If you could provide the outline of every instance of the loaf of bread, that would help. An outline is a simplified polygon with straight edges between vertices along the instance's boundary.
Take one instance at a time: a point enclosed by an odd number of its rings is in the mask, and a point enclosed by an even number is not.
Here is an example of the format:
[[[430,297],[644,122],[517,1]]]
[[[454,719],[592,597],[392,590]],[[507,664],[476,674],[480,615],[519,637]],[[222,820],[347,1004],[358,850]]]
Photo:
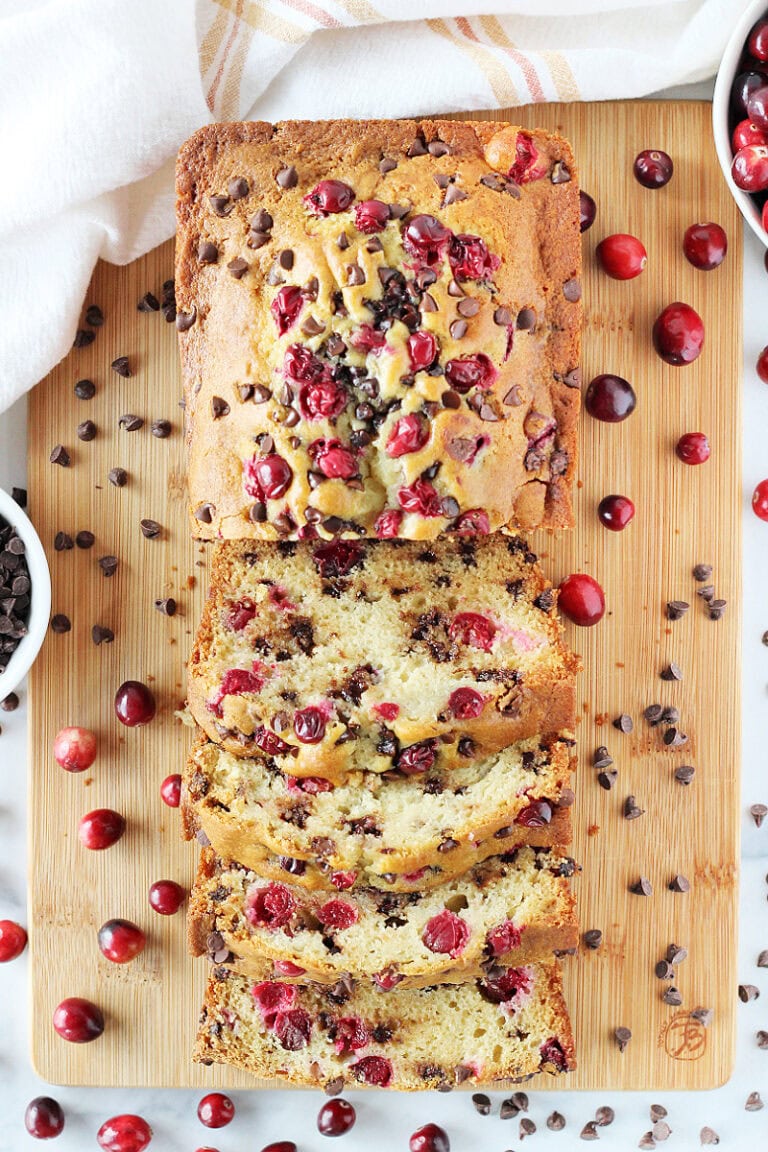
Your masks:
[[[182,147],[178,158],[176,300],[185,393],[192,531],[202,538],[433,538],[443,531],[488,533],[504,527],[570,526],[579,397],[580,258],[579,197],[572,149],[561,137],[499,122],[402,121],[209,124]]]
[[[271,756],[285,774],[342,780],[351,770],[417,772],[465,765],[469,759],[483,758],[522,738],[574,729],[576,657],[564,646],[554,593],[524,538],[447,536],[428,545],[413,542],[223,543],[216,547],[211,569],[210,592],[189,664],[189,708],[209,737],[237,756]]]
[[[545,849],[522,848],[511,862],[492,858],[462,876],[429,891],[398,895],[367,887],[340,893],[312,893],[286,882],[269,882],[235,863],[221,861],[211,849],[203,849],[189,907],[189,937],[192,954],[205,956],[254,980],[282,979],[333,984],[348,973],[373,981],[382,991],[480,977],[487,968],[533,963],[575,949],[578,939],[574,902],[567,877],[573,863]]]
[[[220,966],[211,969],[193,1058],[200,1064],[220,1063],[242,1069],[261,1079],[338,1092],[346,1085],[413,1090],[435,1088],[444,1090],[463,1084],[491,1084],[497,1080],[525,1078],[540,1071],[559,1074],[575,1067],[573,1037],[563,997],[559,965],[555,963],[509,969],[481,981],[419,989],[395,989],[387,995],[361,983],[301,987],[277,981],[255,983]]]

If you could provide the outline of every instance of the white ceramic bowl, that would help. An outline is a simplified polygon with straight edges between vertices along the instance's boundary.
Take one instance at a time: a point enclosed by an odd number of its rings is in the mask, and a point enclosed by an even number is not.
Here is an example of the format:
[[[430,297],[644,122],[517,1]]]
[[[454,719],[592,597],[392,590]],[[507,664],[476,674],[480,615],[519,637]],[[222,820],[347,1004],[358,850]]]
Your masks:
[[[48,627],[51,605],[51,585],[49,568],[43,547],[32,523],[24,512],[8,493],[0,488],[0,516],[14,527],[20,538],[24,541],[31,584],[31,606],[27,634],[21,641],[11,657],[5,672],[0,675],[0,701],[17,687],[28,671],[41,648]]]
[[[768,0],[752,0],[735,26],[727,45],[718,72],[713,97],[713,128],[715,145],[722,170],[731,192],[744,218],[763,244],[768,246],[768,236],[762,226],[760,210],[750,195],[737,187],[731,176],[731,168],[733,157],[729,127],[729,104],[732,83],[739,70],[740,58],[752,27],[762,16],[768,14]],[[768,63],[762,67],[768,73]]]

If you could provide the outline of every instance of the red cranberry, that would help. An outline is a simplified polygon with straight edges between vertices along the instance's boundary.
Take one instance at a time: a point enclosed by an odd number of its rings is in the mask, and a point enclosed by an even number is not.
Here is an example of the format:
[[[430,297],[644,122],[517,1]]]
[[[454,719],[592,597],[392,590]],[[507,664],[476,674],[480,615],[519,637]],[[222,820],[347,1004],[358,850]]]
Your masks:
[[[290,1010],[295,1004],[298,994],[297,988],[275,981],[266,981],[254,986],[251,991],[259,1011],[266,1024],[271,1027],[277,1014]]]
[[[315,795],[334,790],[334,784],[330,781],[322,778],[309,776],[299,778],[286,775],[285,780],[286,787],[290,790],[296,790],[301,791],[309,795]]]
[[[305,974],[306,970],[302,967],[290,961],[284,960],[275,960],[273,963],[275,974],[283,978],[294,978]]]
[[[633,173],[638,182],[644,187],[650,189],[657,189],[666,185],[673,176],[673,161],[666,152],[659,150],[644,150],[639,153],[634,162]]]
[[[452,237],[451,231],[442,224],[433,216],[426,214],[418,214],[410,219],[403,233],[403,244],[406,252],[431,266],[437,263],[443,258]]]
[[[495,624],[487,617],[477,613],[465,612],[456,615],[448,628],[451,640],[488,652],[491,651],[497,630]]]
[[[559,1041],[553,1037],[544,1043],[540,1049],[541,1059],[543,1064],[549,1063],[558,1071],[566,1071],[567,1067],[567,1060],[565,1054]]]
[[[470,929],[466,922],[452,911],[446,909],[429,919],[422,934],[423,943],[432,952],[450,955],[453,959],[458,957],[465,948],[470,936]]]
[[[748,115],[748,103],[749,97],[754,90],[768,83],[768,75],[761,71],[752,70],[740,73],[735,77],[731,89],[731,98],[730,105],[731,117],[735,122],[744,118]]]
[[[297,902],[289,889],[283,884],[274,882],[252,889],[247,898],[245,913],[248,921],[258,927],[274,931],[287,925],[297,908]]]
[[[697,465],[705,463],[710,458],[710,446],[707,436],[702,432],[685,433],[678,441],[675,450],[679,459],[687,465]]]
[[[412,1134],[409,1142],[410,1152],[450,1152],[450,1143],[448,1135],[443,1128],[430,1122]]]
[[[324,715],[319,708],[310,706],[295,713],[293,723],[295,735],[304,744],[319,744],[325,736],[326,722]]]
[[[525,827],[538,828],[547,826],[551,822],[552,816],[552,809],[550,804],[544,800],[536,800],[521,810],[515,818],[515,824]]]
[[[744,119],[737,124],[732,133],[732,149],[734,153],[745,147],[756,145],[768,145],[768,130],[758,126],[748,119]]]
[[[355,208],[355,226],[361,232],[369,234],[383,230],[390,217],[390,210],[387,204],[378,200],[370,200],[359,203]]]
[[[413,413],[398,419],[392,428],[386,443],[386,451],[389,456],[395,458],[421,450],[429,440],[430,432],[428,423],[417,414]]]
[[[315,215],[323,217],[347,210],[355,199],[354,190],[344,182],[333,179],[327,179],[319,182],[312,191],[304,197],[304,202]]]
[[[759,192],[768,188],[768,147],[763,145],[749,145],[740,149],[735,155],[732,163],[731,172],[734,183],[741,189],[751,193]]]
[[[621,495],[614,494],[603,497],[598,506],[598,518],[605,527],[616,532],[624,530],[635,516],[635,507],[631,499]]]
[[[374,329],[371,325],[365,324],[354,330],[349,337],[349,342],[356,350],[366,354],[370,352],[377,354],[386,345],[386,332]]]
[[[0,963],[9,962],[19,957],[23,952],[27,943],[27,934],[24,928],[17,923],[9,920],[0,920]]]
[[[180,774],[172,774],[165,778],[162,783],[160,789],[161,798],[168,807],[177,808],[180,806],[182,778]]]
[[[58,1006],[53,1013],[53,1027],[59,1036],[70,1043],[85,1043],[93,1041],[102,1035],[105,1026],[103,1013],[96,1005],[86,999],[75,997],[64,999]]]
[[[752,500],[752,507],[754,512],[761,520],[768,521],[768,479],[758,483],[753,493]]]
[[[97,809],[88,813],[81,818],[78,828],[78,835],[81,843],[86,849],[99,851],[107,849],[119,841],[125,831],[126,823],[125,818],[119,813],[110,809]]]
[[[594,578],[585,574],[572,574],[562,581],[559,587],[558,607],[565,616],[576,624],[584,627],[596,625],[602,618],[605,610],[604,591]]]
[[[350,1066],[357,1079],[371,1086],[382,1087],[388,1087],[391,1082],[393,1073],[391,1062],[386,1058],[379,1056],[368,1056],[360,1059]]]
[[[260,1152],[297,1152],[297,1145],[291,1141],[280,1141],[271,1143],[263,1148]],[[200,1152],[204,1152],[204,1150],[200,1150]]]
[[[433,767],[436,757],[436,743],[432,738],[410,745],[402,749],[397,757],[396,764],[398,769],[407,775],[418,775],[428,771]]]
[[[233,603],[226,617],[226,623],[227,627],[234,631],[242,631],[257,614],[257,609],[254,603],[248,597]]]
[[[698,269],[708,271],[718,267],[723,261],[727,252],[727,236],[723,228],[715,223],[697,223],[689,227],[684,234],[683,247],[684,253],[689,262]]]
[[[583,233],[589,230],[593,224],[596,216],[596,202],[589,194],[581,189],[579,194],[580,220],[580,232]]]
[[[597,257],[604,271],[612,278],[623,281],[637,277],[647,265],[647,253],[643,244],[636,237],[626,234],[615,234],[607,237],[598,244],[596,251]]]
[[[140,1116],[128,1114],[123,1114],[107,1120],[100,1128],[97,1134],[97,1141],[103,1152],[144,1152],[151,1141],[153,1133],[148,1123]]]
[[[515,148],[515,160],[509,170],[508,176],[518,184],[522,184],[543,178],[548,172],[548,161],[546,155],[541,155],[531,136],[525,132],[517,132]]]
[[[154,696],[150,689],[141,682],[133,680],[123,682],[115,694],[114,707],[118,720],[126,726],[130,727],[141,726],[148,723],[154,718],[156,711],[156,704]]]
[[[222,702],[228,695],[242,695],[248,693],[258,693],[263,686],[263,678],[253,671],[246,669],[228,669],[222,678],[221,685],[214,699],[208,705],[215,715],[222,717]]]
[[[374,533],[378,539],[384,539],[397,537],[403,518],[403,512],[393,509],[385,509],[377,518],[374,524]]]
[[[98,932],[98,946],[104,957],[114,963],[121,964],[128,963],[138,956],[144,949],[146,944],[146,936],[142,929],[130,921],[122,919],[114,919],[104,923]]]
[[[402,509],[407,512],[415,513],[427,518],[441,516],[443,512],[439,495],[432,485],[427,481],[418,478],[412,485],[398,489],[398,500]]]
[[[58,1137],[64,1129],[65,1123],[65,1116],[63,1110],[57,1101],[49,1097],[42,1096],[33,1099],[28,1105],[25,1114],[25,1126],[29,1135],[36,1139],[45,1140]]]
[[[312,421],[323,419],[333,419],[339,416],[345,409],[348,399],[348,395],[345,389],[337,383],[329,379],[322,379],[302,386],[299,392],[299,405],[301,413],[305,419]]]
[[[517,999],[530,993],[532,986],[531,968],[509,968],[498,977],[484,981],[479,987],[484,998],[495,1004],[509,1004]]]
[[[747,103],[747,114],[749,119],[760,128],[768,128],[768,85],[763,85],[756,88],[750,92]]]
[[[312,351],[307,345],[295,343],[291,345],[286,349],[283,361],[283,373],[289,381],[299,384],[320,381],[326,376],[327,367]]]
[[[61,729],[55,737],[53,748],[55,759],[60,766],[69,772],[81,772],[87,770],[93,763],[96,757],[97,748],[96,735],[88,729],[74,726]]]
[[[370,1038],[367,1027],[361,1018],[356,1016],[338,1018],[335,1025],[334,1049],[339,1056],[363,1049],[368,1043]]]
[[[316,546],[312,553],[312,559],[320,575],[325,579],[334,579],[348,575],[354,567],[361,564],[364,559],[364,553],[360,544],[355,541],[341,540],[335,540]]]
[[[235,1114],[235,1108],[231,1098],[222,1093],[214,1092],[203,1097],[198,1104],[197,1112],[200,1122],[208,1128],[215,1129],[224,1127],[231,1122]]]
[[[394,721],[398,716],[400,712],[400,706],[392,702],[383,702],[373,706],[372,711],[387,723]]]
[[[450,387],[464,396],[473,386],[482,389],[488,389],[492,386],[498,374],[496,369],[489,357],[483,353],[479,353],[473,356],[448,361],[445,366],[445,378]]]
[[[262,727],[261,727],[254,732],[253,740],[256,746],[270,756],[288,754],[291,750],[291,746],[275,733]]]
[[[357,908],[346,901],[334,898],[327,901],[315,911],[317,918],[325,928],[343,930],[352,926],[358,921],[359,915]]]
[[[506,955],[519,947],[522,939],[522,930],[511,920],[506,920],[488,932],[486,942],[491,955],[497,957]]]
[[[761,351],[756,364],[756,371],[758,376],[762,382],[768,384],[768,345]]]
[[[485,704],[485,699],[481,693],[471,688],[463,687],[454,690],[449,696],[448,707],[453,716],[457,719],[466,720],[478,717],[483,711]]]
[[[449,261],[456,280],[461,282],[468,281],[488,281],[501,262],[499,257],[489,251],[484,241],[477,236],[462,234],[452,237],[449,249]]]
[[[184,902],[186,895],[184,888],[174,881],[168,880],[161,880],[152,884],[149,890],[149,902],[154,911],[161,915],[168,916],[175,914]]]
[[[270,310],[277,326],[278,333],[280,337],[294,325],[303,307],[304,297],[302,290],[296,286],[284,286],[277,292],[270,305]]]
[[[616,375],[610,374],[602,374],[595,377],[590,383],[585,394],[584,402],[587,412],[595,418],[605,422],[615,423],[623,421],[632,414],[636,406],[636,394],[628,381]]]
[[[675,302],[665,308],[656,319],[653,328],[653,340],[656,351],[665,362],[673,366],[681,366],[691,363],[700,355],[704,341],[704,326],[700,316],[687,303]]]
[[[471,509],[459,516],[453,524],[453,531],[459,534],[473,535],[478,534],[490,534],[490,523],[488,515],[483,509]]]
[[[278,1012],[274,1019],[273,1028],[278,1040],[283,1048],[288,1051],[297,1051],[309,1044],[312,1028],[312,1020],[308,1013],[299,1007],[285,1011]]]
[[[330,875],[330,879],[333,886],[338,890],[347,890],[353,886],[357,878],[357,871],[333,871]]]
[[[403,975],[398,972],[393,966],[389,966],[379,972],[374,974],[372,978],[377,987],[383,991],[390,991],[400,983],[403,979]]]
[[[317,1122],[318,1131],[324,1136],[337,1137],[345,1134],[354,1126],[356,1119],[356,1111],[352,1104],[341,1098],[335,1098],[325,1103],[318,1113]]]
[[[271,453],[262,457],[254,457],[246,463],[246,491],[258,499],[277,499],[284,495],[292,483],[293,477],[292,469],[285,459],[276,453]],[[254,486],[249,488],[249,483]]]
[[[349,479],[358,474],[359,469],[354,454],[338,439],[331,438],[317,440],[310,444],[308,450],[316,468],[327,478]]]
[[[416,372],[428,369],[433,363],[438,353],[438,345],[435,337],[432,333],[422,329],[410,334],[407,341],[411,370]]]
[[[747,44],[749,54],[754,58],[761,61],[768,61],[768,20],[762,19],[755,24],[750,33]]]

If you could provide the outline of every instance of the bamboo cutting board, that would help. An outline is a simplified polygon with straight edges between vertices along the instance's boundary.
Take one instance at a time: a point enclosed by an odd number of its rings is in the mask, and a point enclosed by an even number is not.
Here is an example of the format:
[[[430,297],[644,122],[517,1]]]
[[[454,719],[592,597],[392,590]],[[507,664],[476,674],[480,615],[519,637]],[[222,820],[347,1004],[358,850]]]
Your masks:
[[[571,571],[593,572],[607,591],[608,615],[594,630],[570,629],[570,642],[582,655],[575,853],[584,869],[576,883],[583,929],[602,928],[603,945],[566,962],[566,986],[577,1038],[579,1069],[566,1083],[573,1088],[710,1088],[723,1082],[731,1072],[735,1039],[740,699],[739,557],[740,553],[741,223],[721,177],[711,141],[708,103],[625,103],[512,109],[493,118],[557,128],[572,139],[586,189],[598,200],[598,220],[585,238],[584,379],[606,370],[632,380],[638,396],[637,412],[621,426],[582,419],[577,528],[570,534],[536,541],[554,583]],[[136,301],[173,274],[170,242],[125,269],[99,264],[86,302],[101,305],[107,318],[92,347],[74,351],[33,393],[30,415],[29,481],[32,514],[47,550],[53,575],[53,611],[71,617],[72,632],[48,637],[31,677],[31,943],[34,1065],[45,1079],[62,1084],[235,1087],[254,1084],[244,1074],[192,1066],[190,1055],[207,965],[187,958],[183,915],[163,919],[148,908],[147,889],[160,877],[190,884],[197,852],[180,842],[178,813],[161,804],[158,788],[165,775],[180,770],[192,735],[174,716],[184,697],[185,661],[205,594],[206,550],[188,540],[175,331],[160,315],[137,313]],[[663,364],[651,348],[650,326],[661,308],[676,299],[690,302],[705,319],[705,351],[694,365],[676,370]],[[92,998],[106,1010],[107,1030],[96,1043],[77,1047],[57,1038],[50,1023],[55,1004],[72,994]],[[631,231],[645,241],[650,263],[640,278],[627,284],[610,280],[594,266],[595,243],[615,231]],[[727,231],[731,248],[722,268],[698,273],[681,256],[682,231],[696,220],[717,220]],[[108,964],[96,948],[96,929],[112,917],[128,917],[148,930],[147,952],[125,967]],[[72,776],[56,766],[51,753],[54,734],[70,722],[96,730],[100,753],[90,772]],[[158,718],[144,729],[122,729],[112,714],[113,690],[128,677],[151,683],[159,703]],[[125,838],[105,853],[86,852],[77,841],[77,821],[87,810],[115,807],[129,820]],[[646,146],[665,149],[675,160],[675,178],[663,191],[645,191],[631,177],[633,156]],[[690,742],[681,750],[668,750],[641,714],[650,703],[675,704]],[[601,528],[594,509],[610,491],[632,496],[638,515],[624,534]],[[672,942],[689,949],[674,978],[684,1005],[666,1006],[653,968]],[[678,435],[696,429],[710,434],[713,458],[702,468],[685,467],[673,454]],[[690,571],[699,561],[713,565],[716,595],[729,601],[723,620],[711,622]],[[608,746],[619,774],[612,792],[599,788],[591,759],[598,744]],[[95,533],[94,548],[54,553],[53,537],[57,531]],[[692,608],[680,622],[667,622],[664,607],[669,599],[687,600]],[[98,385],[94,400],[76,400],[72,385],[85,376]],[[53,467],[48,456],[58,442],[70,449],[72,468]],[[161,539],[145,540],[138,523],[147,516],[163,525]],[[171,595],[180,606],[173,619],[158,613],[152,601]],[[74,429],[89,417],[99,432],[89,444],[78,441]],[[697,768],[691,786],[676,784],[672,771],[683,763]],[[627,889],[642,874],[651,880],[654,895],[641,898]],[[659,671],[672,660],[684,670],[681,682],[662,682]],[[173,434],[165,440],[151,436],[150,422],[170,418]],[[119,557],[117,574],[104,578],[97,559],[107,553]],[[117,426],[125,412],[144,417],[145,426],[131,433]],[[617,1026],[632,1029],[632,1040],[622,1055],[612,1039]],[[115,642],[94,646],[92,625],[113,628]],[[627,822],[622,805],[631,793],[646,815]],[[623,711],[635,719],[631,735],[615,730],[610,721]],[[666,885],[679,872],[690,880],[691,892],[676,895]],[[118,465],[130,474],[125,488],[112,487],[106,474]],[[120,379],[108,365],[128,355],[132,377]],[[688,1015],[698,1006],[715,1011],[708,1029]]]

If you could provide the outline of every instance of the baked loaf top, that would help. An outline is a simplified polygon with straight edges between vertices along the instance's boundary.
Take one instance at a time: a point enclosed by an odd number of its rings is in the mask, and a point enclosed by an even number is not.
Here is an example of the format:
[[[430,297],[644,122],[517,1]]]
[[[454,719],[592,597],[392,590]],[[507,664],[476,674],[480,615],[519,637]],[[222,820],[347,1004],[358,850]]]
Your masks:
[[[446,537],[426,545],[415,542],[223,543],[216,548],[211,573],[210,592],[189,664],[189,707],[208,736],[235,755],[273,757],[282,771],[295,776],[319,776],[338,781],[354,770],[417,772],[465,765],[530,735],[574,729],[576,657],[565,648],[555,606],[556,596],[522,537]]]
[[[428,892],[399,895],[365,887],[339,894],[313,894],[289,884],[266,881],[235,863],[221,862],[210,849],[204,849],[190,900],[189,933],[191,949],[194,955],[207,954],[215,962],[256,977],[334,983],[347,973],[373,980],[382,991],[481,975],[483,969],[551,959],[553,953],[574,949],[578,942],[574,903],[567,877],[572,863],[547,850],[522,848],[513,861],[489,860],[469,872]]]
[[[570,525],[579,400],[580,246],[577,173],[569,144],[558,136],[501,123],[426,121],[222,123],[203,127],[184,145],[178,157],[176,299],[185,390],[193,532],[204,538],[374,536],[428,539],[442,531],[491,532],[509,524],[525,529]]]
[[[202,1064],[221,1063],[241,1068],[262,1079],[279,1079],[300,1086],[339,1091],[347,1084],[406,1090],[450,1087],[464,1083],[488,1084],[500,1079],[525,1077],[540,1071],[559,1074],[575,1067],[573,1037],[564,1001],[559,966],[555,963],[507,970],[497,979],[422,989],[396,989],[385,997],[371,985],[355,985],[351,990],[315,985],[300,987],[275,981],[256,983],[216,966],[210,975],[193,1059]]]

